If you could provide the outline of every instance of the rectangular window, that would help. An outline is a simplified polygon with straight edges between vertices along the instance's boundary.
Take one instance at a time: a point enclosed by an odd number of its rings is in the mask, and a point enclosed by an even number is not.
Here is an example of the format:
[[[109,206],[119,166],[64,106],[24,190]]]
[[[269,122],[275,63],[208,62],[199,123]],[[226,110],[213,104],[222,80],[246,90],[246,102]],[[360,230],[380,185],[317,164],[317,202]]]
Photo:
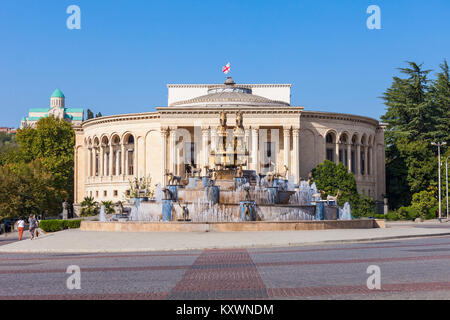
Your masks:
[[[118,196],[118,192],[119,191],[115,190],[113,192],[114,197],[117,197]]]
[[[107,197],[107,191],[105,189],[103,196],[104,194],[104,197]]]

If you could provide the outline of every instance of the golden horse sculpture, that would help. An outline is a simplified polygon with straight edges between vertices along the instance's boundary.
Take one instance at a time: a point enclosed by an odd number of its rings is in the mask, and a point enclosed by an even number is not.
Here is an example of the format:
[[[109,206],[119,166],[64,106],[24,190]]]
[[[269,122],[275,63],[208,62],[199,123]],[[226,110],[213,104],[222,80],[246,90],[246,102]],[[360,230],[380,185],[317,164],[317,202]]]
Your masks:
[[[166,170],[165,176],[169,177],[168,178],[168,185],[181,185],[181,176],[175,176],[174,174],[167,171]]]
[[[329,195],[327,197],[327,202],[334,201],[337,206],[339,196],[341,195],[341,192],[338,188],[338,191],[336,195],[337,196],[333,196]]]
[[[244,214],[244,220],[247,221],[251,221],[251,212],[248,204],[245,205]]]
[[[237,177],[243,177],[243,171],[241,163],[238,167],[237,172]]]

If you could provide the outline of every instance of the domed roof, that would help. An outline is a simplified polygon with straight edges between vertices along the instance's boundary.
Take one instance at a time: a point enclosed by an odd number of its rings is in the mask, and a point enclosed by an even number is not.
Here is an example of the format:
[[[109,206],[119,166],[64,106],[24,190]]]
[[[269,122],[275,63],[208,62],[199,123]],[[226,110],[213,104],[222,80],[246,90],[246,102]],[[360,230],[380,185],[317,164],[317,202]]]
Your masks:
[[[56,89],[51,96],[51,98],[65,98],[64,94],[58,89]]]
[[[288,106],[289,104],[285,102],[272,100],[264,97],[252,94],[252,89],[248,87],[236,85],[237,84],[229,76],[223,85],[213,86],[208,89],[208,94],[194,98],[182,101],[179,101],[171,104],[171,106],[215,106],[238,105],[265,106]]]

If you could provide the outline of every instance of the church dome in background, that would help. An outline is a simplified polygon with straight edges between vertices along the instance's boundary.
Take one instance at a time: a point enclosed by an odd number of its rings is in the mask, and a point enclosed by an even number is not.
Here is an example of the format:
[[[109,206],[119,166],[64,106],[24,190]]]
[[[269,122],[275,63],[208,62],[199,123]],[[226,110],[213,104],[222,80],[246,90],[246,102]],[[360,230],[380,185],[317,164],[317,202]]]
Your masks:
[[[65,98],[65,97],[61,90],[59,89],[57,89],[52,93],[51,98]]]

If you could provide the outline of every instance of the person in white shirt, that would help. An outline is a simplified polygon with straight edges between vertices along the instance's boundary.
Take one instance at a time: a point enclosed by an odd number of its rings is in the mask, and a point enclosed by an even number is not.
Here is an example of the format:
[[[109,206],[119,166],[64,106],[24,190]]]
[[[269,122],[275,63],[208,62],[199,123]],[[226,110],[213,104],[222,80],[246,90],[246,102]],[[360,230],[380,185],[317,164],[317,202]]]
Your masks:
[[[22,238],[25,225],[25,222],[23,217],[20,217],[20,218],[16,223],[18,229],[19,235],[19,242]]]

